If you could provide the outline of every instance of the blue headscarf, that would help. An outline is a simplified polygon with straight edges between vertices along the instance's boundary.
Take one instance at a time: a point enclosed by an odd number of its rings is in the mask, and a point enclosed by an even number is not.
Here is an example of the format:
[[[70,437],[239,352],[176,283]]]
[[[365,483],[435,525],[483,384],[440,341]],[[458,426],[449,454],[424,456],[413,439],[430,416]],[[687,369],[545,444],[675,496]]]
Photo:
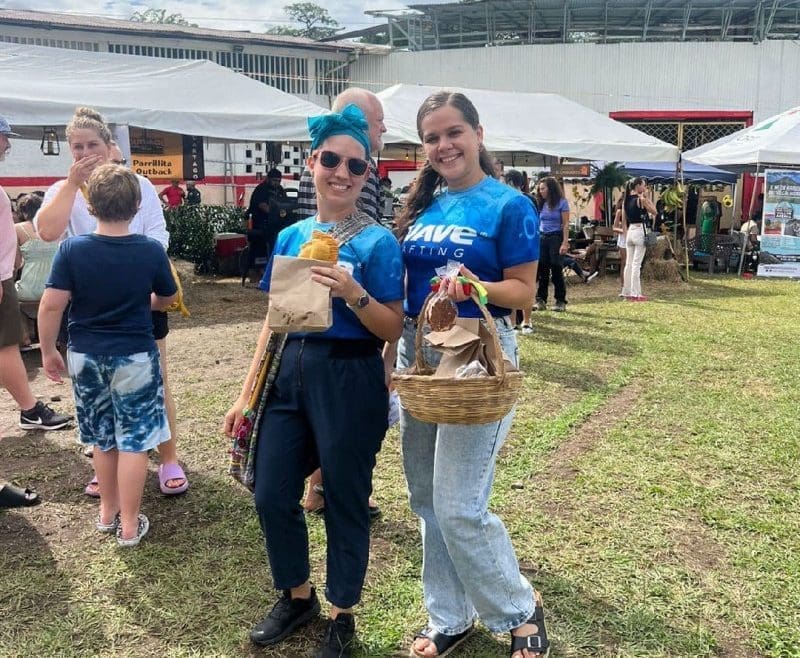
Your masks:
[[[348,135],[360,143],[365,148],[365,157],[369,159],[370,147],[368,132],[369,127],[364,114],[360,108],[353,104],[349,104],[343,108],[342,113],[334,113],[308,118],[308,127],[311,138],[311,149],[315,150],[329,137],[336,135]]]

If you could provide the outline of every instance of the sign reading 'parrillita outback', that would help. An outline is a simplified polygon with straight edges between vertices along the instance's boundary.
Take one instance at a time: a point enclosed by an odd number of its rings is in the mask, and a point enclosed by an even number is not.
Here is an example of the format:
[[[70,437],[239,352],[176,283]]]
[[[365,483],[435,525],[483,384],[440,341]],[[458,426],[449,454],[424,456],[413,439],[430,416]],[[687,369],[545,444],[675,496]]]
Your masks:
[[[131,167],[136,173],[149,178],[164,179],[199,180],[204,178],[203,142],[202,137],[177,134],[131,127],[130,132],[131,158]]]

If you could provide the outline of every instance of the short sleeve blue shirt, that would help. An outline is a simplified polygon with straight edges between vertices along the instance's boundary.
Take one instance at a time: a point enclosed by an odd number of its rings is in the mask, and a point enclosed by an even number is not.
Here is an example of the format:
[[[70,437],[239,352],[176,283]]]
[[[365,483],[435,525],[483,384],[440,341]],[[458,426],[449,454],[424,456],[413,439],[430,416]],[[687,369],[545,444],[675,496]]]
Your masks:
[[[376,223],[363,229],[360,233],[340,247],[338,264],[350,271],[354,279],[376,300],[381,303],[401,301],[404,295],[403,282],[403,267],[399,244],[391,232]],[[332,309],[333,325],[324,332],[289,334],[294,337],[338,339],[376,339],[341,298],[334,298]],[[297,256],[303,244],[310,240],[313,230],[329,231],[334,224],[317,222],[314,216],[294,224],[281,231],[277,239],[273,255]],[[269,292],[272,268],[272,259],[270,259],[259,287],[265,291]]]
[[[563,232],[562,221],[562,212],[569,212],[569,205],[566,199],[562,198],[555,208],[550,208],[546,201],[544,203],[542,207],[539,211],[539,215],[541,224],[541,231],[544,233]]]
[[[414,317],[419,315],[423,303],[430,290],[429,282],[437,268],[452,260],[461,262],[482,281],[491,282],[502,281],[504,269],[539,260],[539,221],[537,212],[531,200],[512,188],[487,176],[480,183],[463,190],[445,192],[437,196],[410,228],[402,244],[403,259],[407,272],[407,295],[404,312]],[[458,311],[461,317],[482,317],[482,313],[472,301],[460,303]],[[488,308],[494,317],[508,315],[510,310],[489,304]]]
[[[120,356],[150,351],[156,348],[151,315],[151,291],[164,298],[172,295],[177,291],[165,250],[156,240],[140,235],[113,237],[89,234],[69,238],[61,243],[52,263],[52,268],[46,286],[71,292],[71,303],[68,316],[69,348],[75,352],[101,355]]]

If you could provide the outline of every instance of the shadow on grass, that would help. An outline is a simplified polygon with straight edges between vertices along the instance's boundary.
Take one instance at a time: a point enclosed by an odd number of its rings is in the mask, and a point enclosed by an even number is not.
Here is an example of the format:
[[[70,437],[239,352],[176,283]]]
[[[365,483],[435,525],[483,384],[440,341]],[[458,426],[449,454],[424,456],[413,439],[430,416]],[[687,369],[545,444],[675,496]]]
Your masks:
[[[572,389],[583,391],[594,391],[604,388],[607,383],[606,378],[600,374],[586,369],[570,367],[558,362],[531,358],[523,358],[521,362],[521,369],[526,372],[534,373],[537,378],[546,382],[559,384]]]
[[[635,344],[627,340],[623,340],[598,333],[596,329],[583,331],[571,331],[569,325],[563,325],[555,326],[551,324],[537,325],[538,339],[550,343],[568,345],[572,348],[587,352],[603,354],[611,356],[629,356],[635,348]]]
[[[3,613],[0,634],[0,646],[7,648],[12,647],[22,655],[38,655],[34,646],[41,641],[41,634],[44,627],[61,627],[70,610],[71,585],[68,578],[60,573],[48,541],[27,517],[29,510],[0,511],[0,609]]]

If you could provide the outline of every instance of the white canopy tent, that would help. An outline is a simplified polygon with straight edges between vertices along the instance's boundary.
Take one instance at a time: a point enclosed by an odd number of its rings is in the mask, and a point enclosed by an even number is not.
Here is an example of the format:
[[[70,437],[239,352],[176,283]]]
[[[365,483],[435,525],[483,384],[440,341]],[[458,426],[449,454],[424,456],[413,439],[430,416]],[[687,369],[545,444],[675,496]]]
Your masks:
[[[770,167],[800,167],[800,105],[764,120],[757,124],[684,153],[683,158],[695,163],[720,167],[735,171],[755,171]]]
[[[499,152],[529,152],[585,160],[671,162],[677,162],[680,153],[676,147],[609,118],[559,95],[540,93],[522,93],[461,88],[398,84],[377,93],[383,104],[387,133],[384,137],[384,143],[420,143],[416,127],[416,116],[418,108],[429,95],[443,89],[463,93],[472,101],[478,111],[485,132],[484,142],[489,150]]]
[[[77,106],[89,106],[99,111],[109,123],[233,141],[308,141],[306,117],[328,112],[323,108],[208,61],[193,61],[67,50],[43,47],[0,43],[0,112],[18,132],[31,137],[41,134],[41,126],[65,126]]]

